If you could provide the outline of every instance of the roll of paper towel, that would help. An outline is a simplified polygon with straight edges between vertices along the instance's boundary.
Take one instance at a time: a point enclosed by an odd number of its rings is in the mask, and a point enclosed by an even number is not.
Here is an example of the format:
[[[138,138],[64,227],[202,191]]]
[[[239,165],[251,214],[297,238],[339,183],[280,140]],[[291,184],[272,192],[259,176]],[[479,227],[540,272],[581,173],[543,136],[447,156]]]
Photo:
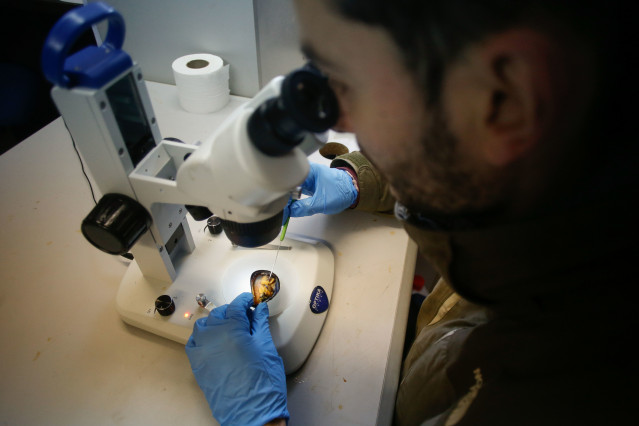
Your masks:
[[[192,54],[175,59],[172,66],[180,104],[187,111],[197,113],[210,113],[221,109],[229,102],[229,66],[223,64],[223,60],[219,57],[211,54]]]

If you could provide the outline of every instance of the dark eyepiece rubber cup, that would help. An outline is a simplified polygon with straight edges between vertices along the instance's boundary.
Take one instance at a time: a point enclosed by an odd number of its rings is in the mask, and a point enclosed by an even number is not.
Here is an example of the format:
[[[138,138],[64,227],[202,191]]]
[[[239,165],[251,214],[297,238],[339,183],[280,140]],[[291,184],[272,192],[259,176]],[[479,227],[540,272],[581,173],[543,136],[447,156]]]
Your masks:
[[[339,110],[337,100],[325,76],[307,69],[299,69],[288,74],[282,83],[280,96],[269,99],[257,108],[249,118],[247,130],[252,143],[263,153],[270,156],[279,156],[287,153],[300,144],[308,133],[316,133],[323,132],[334,126],[338,120]]]

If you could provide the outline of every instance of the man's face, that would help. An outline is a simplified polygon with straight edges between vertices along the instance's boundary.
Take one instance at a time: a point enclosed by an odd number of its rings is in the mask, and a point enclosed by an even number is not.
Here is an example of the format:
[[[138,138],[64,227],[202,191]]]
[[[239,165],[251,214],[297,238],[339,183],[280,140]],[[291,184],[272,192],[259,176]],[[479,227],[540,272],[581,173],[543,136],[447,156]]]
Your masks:
[[[426,95],[404,64],[397,48],[390,36],[383,29],[344,19],[329,7],[326,0],[296,0],[303,51],[329,78],[339,100],[342,116],[340,124],[344,129],[355,133],[360,147],[367,157],[389,181],[394,196],[404,204],[415,209],[445,213],[465,213],[479,211],[494,203],[496,197],[494,172],[477,160],[476,150],[471,143],[467,146],[459,141],[448,126],[449,118],[444,106],[426,108]]]

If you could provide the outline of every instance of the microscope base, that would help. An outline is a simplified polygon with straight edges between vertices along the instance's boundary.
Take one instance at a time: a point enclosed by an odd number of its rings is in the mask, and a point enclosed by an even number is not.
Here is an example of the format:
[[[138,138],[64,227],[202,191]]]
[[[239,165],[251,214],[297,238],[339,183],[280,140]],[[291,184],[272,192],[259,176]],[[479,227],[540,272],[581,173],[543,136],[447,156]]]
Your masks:
[[[196,247],[193,253],[186,255],[176,267],[177,276],[172,284],[143,276],[135,260],[131,263],[121,283],[116,300],[117,310],[126,323],[180,343],[186,343],[191,334],[195,320],[208,315],[209,311],[199,306],[195,297],[202,292],[211,303],[207,308],[229,303],[242,292],[250,292],[250,275],[258,269],[271,270],[275,259],[278,240],[269,245],[254,249],[233,247],[223,234],[214,236],[201,229],[193,235]],[[322,242],[289,233],[282,243],[274,272],[280,279],[280,292],[268,302],[270,315],[270,327],[275,345],[284,362],[286,374],[290,374],[300,368],[310,353],[318,337],[327,314],[328,303],[332,293],[334,274],[334,258],[330,249]],[[154,301],[161,295],[168,295],[174,300],[175,310],[170,316],[161,316],[155,309]]]

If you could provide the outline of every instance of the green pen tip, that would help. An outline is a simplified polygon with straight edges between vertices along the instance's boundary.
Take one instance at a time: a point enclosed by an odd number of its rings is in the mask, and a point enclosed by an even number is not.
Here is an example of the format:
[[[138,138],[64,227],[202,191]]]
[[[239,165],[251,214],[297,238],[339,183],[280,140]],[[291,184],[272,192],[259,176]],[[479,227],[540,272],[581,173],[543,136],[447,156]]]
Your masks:
[[[280,237],[280,241],[283,241],[284,238],[286,233],[290,218],[290,215],[285,222],[283,226],[282,231]]]

